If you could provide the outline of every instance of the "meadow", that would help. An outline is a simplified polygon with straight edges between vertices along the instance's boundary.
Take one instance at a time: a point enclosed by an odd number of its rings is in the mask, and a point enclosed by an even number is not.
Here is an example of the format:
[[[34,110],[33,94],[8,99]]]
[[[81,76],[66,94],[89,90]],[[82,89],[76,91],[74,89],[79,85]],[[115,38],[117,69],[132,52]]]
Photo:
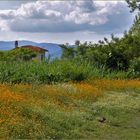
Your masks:
[[[91,34],[94,30],[90,33],[90,28],[93,22],[91,22],[97,11],[97,16],[103,15],[106,23],[101,24],[107,25],[107,28],[100,28],[103,32],[100,31],[99,35],[112,32],[121,33],[121,37],[111,34],[109,39],[105,37],[94,44],[95,39],[90,42],[85,40],[82,44],[81,40],[76,40],[74,45],[67,44],[59,44],[62,50],[61,58],[54,58],[50,51],[47,57],[48,58],[34,59],[38,54],[42,54],[42,52],[20,47],[16,40],[15,45],[16,49],[5,51],[0,51],[0,139],[77,139],[112,140],[140,140],[140,31],[140,4],[139,0],[126,0],[128,6],[133,13],[136,9],[135,18],[132,27],[122,34],[122,30],[127,22],[125,21],[121,28],[121,24],[117,27],[117,22],[109,22],[110,21],[116,18],[111,18],[112,13],[107,16],[107,12],[111,12],[110,10],[115,8],[115,4],[117,6],[119,11],[122,6],[116,2],[111,6],[111,4],[107,5],[112,8],[104,8],[104,6],[91,5],[82,3],[76,4],[76,11],[80,13],[76,16],[76,28],[73,28],[75,24],[68,24],[76,31],[81,31]],[[7,34],[9,30],[16,32],[17,30],[9,26],[7,17],[11,17],[9,21],[14,21],[14,15],[17,15],[17,19],[21,19],[21,21],[25,14],[25,21],[33,17],[29,15],[35,14],[40,15],[38,12],[42,14],[44,6],[37,2],[36,5],[32,3],[27,6],[23,5],[17,10],[15,8],[1,13],[2,17],[6,17],[3,22],[7,25],[4,29],[8,27]],[[36,12],[28,12],[28,7],[31,9],[32,4],[35,10],[38,3],[40,6]],[[78,19],[83,12],[85,12],[81,22],[83,22],[86,17],[86,23],[80,23]],[[55,15],[59,17],[58,10],[53,14],[51,9],[51,15]],[[45,20],[45,16],[49,16],[46,11],[43,15],[43,23]],[[19,13],[22,11],[23,15],[19,18],[20,14],[16,14],[15,14],[16,10]],[[118,16],[126,9],[124,9],[117,14]],[[74,15],[72,11],[72,18],[76,15],[74,10]],[[62,6],[57,2],[59,9]],[[2,50],[6,48],[6,46],[2,46]],[[110,23],[113,25],[109,30]],[[84,29],[87,23],[87,30]],[[66,8],[65,12],[69,15]],[[95,27],[95,35],[96,33],[96,25]],[[92,9],[96,10],[93,13]],[[27,10],[27,17],[26,12],[23,10]],[[93,17],[91,13],[95,14]],[[8,14],[11,16],[4,16]],[[101,21],[99,20],[99,26]],[[56,26],[53,30],[58,27]],[[81,34],[78,38],[83,35]],[[37,36],[33,40],[36,38],[38,41]]]
[[[91,52],[98,53],[87,46],[86,50],[91,49],[89,55],[93,59],[86,58],[85,55],[80,56],[77,51],[77,56],[73,59],[73,55],[67,56],[69,49],[65,50],[62,59],[35,61],[31,59],[26,59],[31,56],[25,54],[21,57],[22,52],[16,56],[15,53],[11,55],[1,55],[0,68],[0,138],[13,139],[108,139],[114,140],[115,139],[140,139],[139,130],[140,132],[140,125],[139,121],[140,117],[140,92],[139,69],[139,61],[137,61],[133,68],[132,64],[124,67],[125,61],[120,61],[120,58],[112,56],[108,56],[106,62],[104,58],[100,58],[99,56],[106,56],[108,55],[96,54],[91,55]],[[105,47],[96,47],[100,49]],[[114,63],[115,60],[118,63]]]
[[[127,139],[140,139],[140,101],[140,80],[117,80],[105,79],[94,79],[84,82],[71,82],[55,84],[29,84],[25,83],[13,84],[0,84],[0,138],[21,139],[65,139],[105,139],[110,140],[118,139],[122,140]]]

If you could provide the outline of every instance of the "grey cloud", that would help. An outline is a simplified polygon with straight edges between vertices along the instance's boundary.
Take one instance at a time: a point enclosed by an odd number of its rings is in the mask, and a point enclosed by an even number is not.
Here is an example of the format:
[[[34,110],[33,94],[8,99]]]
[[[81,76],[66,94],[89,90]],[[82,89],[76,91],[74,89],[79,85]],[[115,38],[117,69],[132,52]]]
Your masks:
[[[40,21],[42,22],[38,21],[34,20],[35,21],[31,20],[28,20],[28,22],[24,21],[14,21],[9,24],[11,30],[18,32],[24,32],[22,31],[27,32],[69,32],[80,31],[89,30],[93,30],[93,26],[92,25],[82,24],[79,25],[74,23],[66,22],[52,22]]]
[[[22,5],[22,6],[15,10],[0,10],[0,19],[5,22],[6,22],[8,28],[13,31],[20,32],[66,32],[83,31],[88,30],[93,31],[102,27],[102,28],[106,25],[110,23],[110,16],[114,17],[119,14],[123,15],[125,10],[126,10],[126,5],[122,2],[117,1],[111,2],[112,1],[106,2],[105,1],[99,2],[101,3],[91,0],[87,0],[89,1],[52,1],[54,2],[48,1],[39,1],[27,3]],[[0,24],[1,27],[4,24]]]

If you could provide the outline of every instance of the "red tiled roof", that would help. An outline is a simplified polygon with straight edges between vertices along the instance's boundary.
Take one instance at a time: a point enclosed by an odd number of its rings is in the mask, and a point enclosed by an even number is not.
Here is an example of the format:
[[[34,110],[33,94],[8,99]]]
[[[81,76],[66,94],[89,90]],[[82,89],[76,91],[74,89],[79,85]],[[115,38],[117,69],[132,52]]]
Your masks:
[[[37,46],[27,45],[23,46],[20,46],[23,48],[27,48],[33,51],[38,52],[47,51],[49,51],[45,49]]]

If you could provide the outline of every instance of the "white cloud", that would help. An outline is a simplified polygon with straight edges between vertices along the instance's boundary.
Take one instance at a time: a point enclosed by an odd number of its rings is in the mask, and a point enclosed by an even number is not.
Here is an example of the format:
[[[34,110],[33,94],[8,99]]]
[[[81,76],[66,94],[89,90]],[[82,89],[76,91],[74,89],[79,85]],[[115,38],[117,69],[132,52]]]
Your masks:
[[[17,9],[5,10],[0,10],[0,18],[1,20],[0,25],[0,29],[3,30],[9,29],[10,30],[24,32],[55,32],[60,32],[60,29],[65,31],[83,30],[87,30],[92,28],[93,26],[102,25],[106,24],[109,20],[109,16],[111,15],[115,16],[116,14],[120,14],[125,10],[126,6],[125,2],[119,1],[96,1],[92,0],[84,1],[75,1],[71,0],[73,1],[41,1],[31,2],[23,4],[18,8]],[[56,26],[57,28],[54,27],[54,30],[52,26]],[[61,29],[64,28],[66,29]]]
[[[6,21],[2,20],[0,20],[0,31],[5,31],[9,30],[9,28]]]

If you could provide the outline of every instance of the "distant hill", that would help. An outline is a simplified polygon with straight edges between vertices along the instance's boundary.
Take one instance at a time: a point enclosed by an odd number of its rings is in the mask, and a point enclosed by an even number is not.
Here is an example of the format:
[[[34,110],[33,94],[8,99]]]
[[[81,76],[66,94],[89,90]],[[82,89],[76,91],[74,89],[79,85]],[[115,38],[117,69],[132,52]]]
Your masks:
[[[38,43],[30,41],[25,40],[21,40],[20,42],[19,40],[19,46],[28,45],[32,45],[41,47],[47,49],[49,51],[49,55],[50,54],[52,59],[56,58],[60,58],[62,53],[62,50],[59,46],[59,44],[51,43]],[[12,41],[0,41],[0,50],[10,50],[14,48],[14,43],[16,42]]]

